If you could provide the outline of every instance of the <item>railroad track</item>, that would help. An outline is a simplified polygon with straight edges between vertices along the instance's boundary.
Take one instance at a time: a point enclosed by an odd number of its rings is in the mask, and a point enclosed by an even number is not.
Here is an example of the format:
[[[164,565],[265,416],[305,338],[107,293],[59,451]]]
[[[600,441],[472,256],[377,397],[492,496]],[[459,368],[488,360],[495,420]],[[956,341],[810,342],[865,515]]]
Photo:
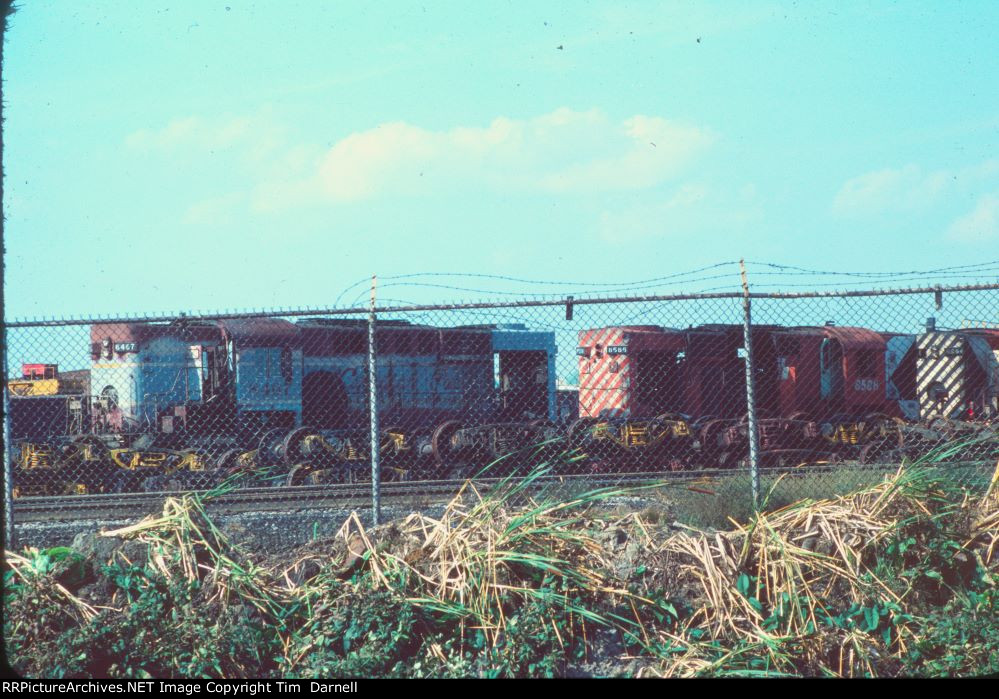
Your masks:
[[[234,514],[256,512],[276,513],[325,508],[354,509],[371,507],[371,482],[349,484],[267,487],[236,489],[206,498],[206,509],[213,514]],[[148,493],[104,494],[69,496],[32,496],[15,499],[12,513],[14,523],[81,520],[116,520],[161,512],[165,499],[184,496],[188,491],[160,491]],[[671,485],[716,483],[728,479],[749,477],[745,470],[716,469],[712,470],[610,474],[547,475],[534,478],[530,489],[536,493],[547,491],[565,495],[600,488],[634,488]],[[445,502],[456,494],[465,481],[453,479],[433,481],[385,482],[380,485],[380,496],[383,506],[428,505]],[[837,464],[760,469],[760,474],[763,479],[779,476],[802,477],[848,469],[853,464],[841,462]],[[471,479],[477,492],[486,493],[509,480],[495,477]],[[855,467],[874,472],[889,472],[897,469],[895,465],[855,465]],[[960,467],[991,468],[990,462],[959,462],[947,464],[948,468]]]

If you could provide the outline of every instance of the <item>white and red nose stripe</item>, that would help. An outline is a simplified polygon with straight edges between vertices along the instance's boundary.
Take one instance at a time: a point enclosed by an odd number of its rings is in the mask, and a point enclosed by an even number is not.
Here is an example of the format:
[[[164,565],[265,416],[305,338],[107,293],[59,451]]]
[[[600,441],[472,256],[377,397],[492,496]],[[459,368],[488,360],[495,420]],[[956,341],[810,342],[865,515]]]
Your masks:
[[[581,417],[619,416],[626,414],[629,406],[626,378],[630,362],[628,355],[608,355],[607,346],[623,343],[623,329],[615,327],[584,331],[580,333],[580,347],[593,348],[599,344],[601,353],[599,358],[593,357],[594,352],[592,348],[589,356],[580,358],[580,385],[579,400]],[[615,364],[616,370],[610,371]]]

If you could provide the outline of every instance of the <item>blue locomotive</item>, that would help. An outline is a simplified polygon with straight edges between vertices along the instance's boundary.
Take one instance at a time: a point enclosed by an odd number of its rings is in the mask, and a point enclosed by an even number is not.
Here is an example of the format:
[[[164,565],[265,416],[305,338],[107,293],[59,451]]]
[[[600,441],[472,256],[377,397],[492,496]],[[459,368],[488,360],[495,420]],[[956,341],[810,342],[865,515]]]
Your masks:
[[[93,396],[89,418],[89,433],[99,436],[117,467],[135,473],[182,470],[202,472],[274,464],[292,467],[308,461],[309,471],[363,461],[367,454],[369,417],[368,396],[368,328],[365,320],[309,318],[299,320],[267,319],[180,320],[169,323],[109,323],[91,325],[91,383]],[[460,454],[470,460],[503,455],[515,444],[543,438],[556,418],[554,333],[532,331],[520,325],[437,327],[394,320],[378,321],[375,335],[378,408],[386,461],[401,472],[419,466],[439,470]],[[300,468],[287,479],[299,483],[308,472]],[[86,443],[100,449],[91,436]]]

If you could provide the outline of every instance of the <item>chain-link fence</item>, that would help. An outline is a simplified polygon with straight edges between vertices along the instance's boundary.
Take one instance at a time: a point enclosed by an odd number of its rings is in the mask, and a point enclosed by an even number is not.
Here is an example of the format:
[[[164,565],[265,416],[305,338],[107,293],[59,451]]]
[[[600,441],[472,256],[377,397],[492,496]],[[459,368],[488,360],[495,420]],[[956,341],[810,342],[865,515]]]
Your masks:
[[[422,306],[187,317],[32,321],[6,325],[6,490],[14,508],[37,501],[57,510],[90,495],[210,488],[298,488],[286,492],[332,502],[351,486],[373,489],[376,513],[379,487],[414,490],[475,477],[483,482],[543,468],[549,486],[569,490],[632,481],[667,482],[711,478],[712,488],[687,487],[685,492],[736,497],[752,504],[782,488],[787,497],[828,495],[903,463],[932,459],[977,483],[999,456],[999,284],[890,291],[776,294],[734,293]]]

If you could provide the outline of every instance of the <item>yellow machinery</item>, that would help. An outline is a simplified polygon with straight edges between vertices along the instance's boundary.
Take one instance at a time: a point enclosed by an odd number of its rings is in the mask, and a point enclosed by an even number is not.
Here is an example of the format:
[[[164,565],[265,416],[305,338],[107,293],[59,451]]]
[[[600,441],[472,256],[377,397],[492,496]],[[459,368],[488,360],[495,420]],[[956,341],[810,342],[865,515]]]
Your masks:
[[[13,396],[35,396],[54,395],[59,394],[58,366],[50,364],[22,364],[22,379],[13,379],[8,381],[8,389]]]
[[[90,372],[73,371],[60,375],[57,364],[22,364],[22,376],[18,379],[9,379],[6,384],[10,395],[21,397],[48,396],[62,394],[84,394],[88,391],[89,378],[81,375]]]

